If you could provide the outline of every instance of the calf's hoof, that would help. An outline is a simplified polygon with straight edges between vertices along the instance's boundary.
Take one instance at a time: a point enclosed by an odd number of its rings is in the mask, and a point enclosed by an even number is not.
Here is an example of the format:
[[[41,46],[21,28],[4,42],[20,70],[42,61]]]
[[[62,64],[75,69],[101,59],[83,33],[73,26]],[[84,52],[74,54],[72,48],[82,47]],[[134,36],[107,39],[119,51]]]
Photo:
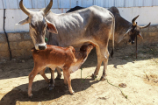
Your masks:
[[[32,98],[31,97],[34,95],[32,93],[28,93],[28,97]]]
[[[70,91],[70,94],[73,95],[74,93],[74,91]]]
[[[100,81],[102,81],[107,80],[105,79],[107,78],[102,76],[100,79]]]
[[[49,84],[48,88],[50,89],[48,90],[53,90],[54,89],[54,85],[53,84]]]
[[[91,78],[92,76],[92,79],[96,79],[98,77],[96,75],[92,74]]]

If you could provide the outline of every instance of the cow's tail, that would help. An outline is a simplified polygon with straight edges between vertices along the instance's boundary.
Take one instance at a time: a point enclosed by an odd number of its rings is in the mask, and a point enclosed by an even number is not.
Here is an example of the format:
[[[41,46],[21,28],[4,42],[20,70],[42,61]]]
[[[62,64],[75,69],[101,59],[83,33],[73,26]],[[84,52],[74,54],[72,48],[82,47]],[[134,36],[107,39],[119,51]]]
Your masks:
[[[115,18],[111,12],[110,13],[113,18],[112,25],[113,23],[112,28],[112,35],[111,33],[112,37],[112,50],[110,54],[111,57],[113,57],[114,51],[114,39],[115,27]]]

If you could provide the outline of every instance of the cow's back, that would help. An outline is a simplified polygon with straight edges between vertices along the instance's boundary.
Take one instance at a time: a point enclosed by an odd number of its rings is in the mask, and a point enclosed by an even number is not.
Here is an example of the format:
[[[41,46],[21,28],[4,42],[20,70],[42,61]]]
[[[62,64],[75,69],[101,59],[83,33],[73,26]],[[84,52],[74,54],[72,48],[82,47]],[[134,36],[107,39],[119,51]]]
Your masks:
[[[72,45],[72,46],[84,43],[85,42],[91,41],[95,41],[96,39],[96,37],[102,40],[104,40],[103,34],[107,34],[105,30],[109,30],[111,29],[111,25],[113,20],[113,15],[112,17],[110,13],[107,9],[97,6],[91,6],[91,7],[84,9],[76,11],[69,13],[58,15],[51,13],[46,17],[49,19],[50,19],[51,23],[55,24],[56,27],[58,31],[58,34],[55,34],[51,33],[49,38],[49,44],[53,44],[61,46],[68,46]]]

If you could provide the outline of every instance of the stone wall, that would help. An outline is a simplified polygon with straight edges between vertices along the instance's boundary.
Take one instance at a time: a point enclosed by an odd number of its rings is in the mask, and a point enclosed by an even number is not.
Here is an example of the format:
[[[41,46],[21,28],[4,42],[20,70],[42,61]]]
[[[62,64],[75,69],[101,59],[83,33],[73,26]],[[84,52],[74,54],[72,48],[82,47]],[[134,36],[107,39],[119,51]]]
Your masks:
[[[143,37],[143,38],[142,40],[139,36],[138,39],[138,47],[147,46],[153,45],[157,45],[158,47],[158,26],[154,25],[156,26],[151,26],[148,28],[143,29],[142,28],[141,33]],[[124,47],[135,47],[135,45],[130,45],[128,42],[129,38],[127,37],[125,37],[123,41],[122,41],[118,44],[119,43],[115,43],[115,48]],[[112,45],[110,40],[110,46],[109,44],[110,48]]]
[[[31,39],[29,35],[29,33],[8,33],[8,38],[10,45],[10,47],[12,58],[27,58],[31,57],[32,53],[31,54],[31,49],[33,46],[32,40]],[[0,61],[4,60],[8,60],[10,59],[10,55],[8,47],[8,45],[5,34],[0,34]]]
[[[9,43],[10,41],[10,46],[11,50],[12,58],[16,58],[23,59],[30,58],[32,56],[31,49],[33,46],[32,40],[31,39],[29,35],[29,33],[8,33]],[[139,38],[138,39],[138,46],[144,46],[153,44],[157,44],[158,47],[158,26],[151,26],[151,27],[144,29],[143,29],[141,33],[142,33],[144,39],[143,40]],[[7,43],[5,34],[0,34],[0,61],[5,60],[9,60],[9,56],[10,56],[9,54],[8,45]],[[115,48],[128,46],[127,42],[128,40],[129,39],[124,39],[121,43],[117,44],[115,44]],[[131,47],[136,47],[134,46],[128,45]]]

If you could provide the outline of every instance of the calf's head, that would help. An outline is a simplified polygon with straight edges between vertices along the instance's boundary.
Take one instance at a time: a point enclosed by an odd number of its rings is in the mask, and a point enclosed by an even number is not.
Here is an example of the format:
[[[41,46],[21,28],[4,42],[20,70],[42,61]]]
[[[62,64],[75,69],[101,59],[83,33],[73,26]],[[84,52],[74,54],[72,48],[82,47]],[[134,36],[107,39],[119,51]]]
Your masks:
[[[135,39],[137,35],[143,39],[143,38],[140,32],[141,29],[146,28],[150,26],[150,22],[148,25],[144,26],[138,26],[136,21],[135,23],[136,20],[139,16],[140,15],[136,16],[137,17],[133,18],[132,23],[132,27],[127,31],[125,35],[129,35],[129,43],[134,44],[135,40]]]
[[[94,45],[92,44],[87,43],[83,45],[82,45],[80,49],[80,51],[82,54],[83,59],[86,59],[84,58],[88,57],[89,54],[94,47]]]
[[[25,19],[19,22],[18,24],[23,25],[28,23],[29,25],[30,37],[31,37],[34,44],[36,50],[43,50],[47,48],[45,40],[46,30],[47,30],[53,33],[57,34],[58,32],[55,26],[56,25],[51,24],[45,17],[47,15],[51,8],[53,4],[53,0],[50,0],[50,2],[47,7],[40,11],[36,12],[28,10],[23,4],[23,0],[21,0],[19,4],[20,7],[23,12],[27,15],[29,16]]]

